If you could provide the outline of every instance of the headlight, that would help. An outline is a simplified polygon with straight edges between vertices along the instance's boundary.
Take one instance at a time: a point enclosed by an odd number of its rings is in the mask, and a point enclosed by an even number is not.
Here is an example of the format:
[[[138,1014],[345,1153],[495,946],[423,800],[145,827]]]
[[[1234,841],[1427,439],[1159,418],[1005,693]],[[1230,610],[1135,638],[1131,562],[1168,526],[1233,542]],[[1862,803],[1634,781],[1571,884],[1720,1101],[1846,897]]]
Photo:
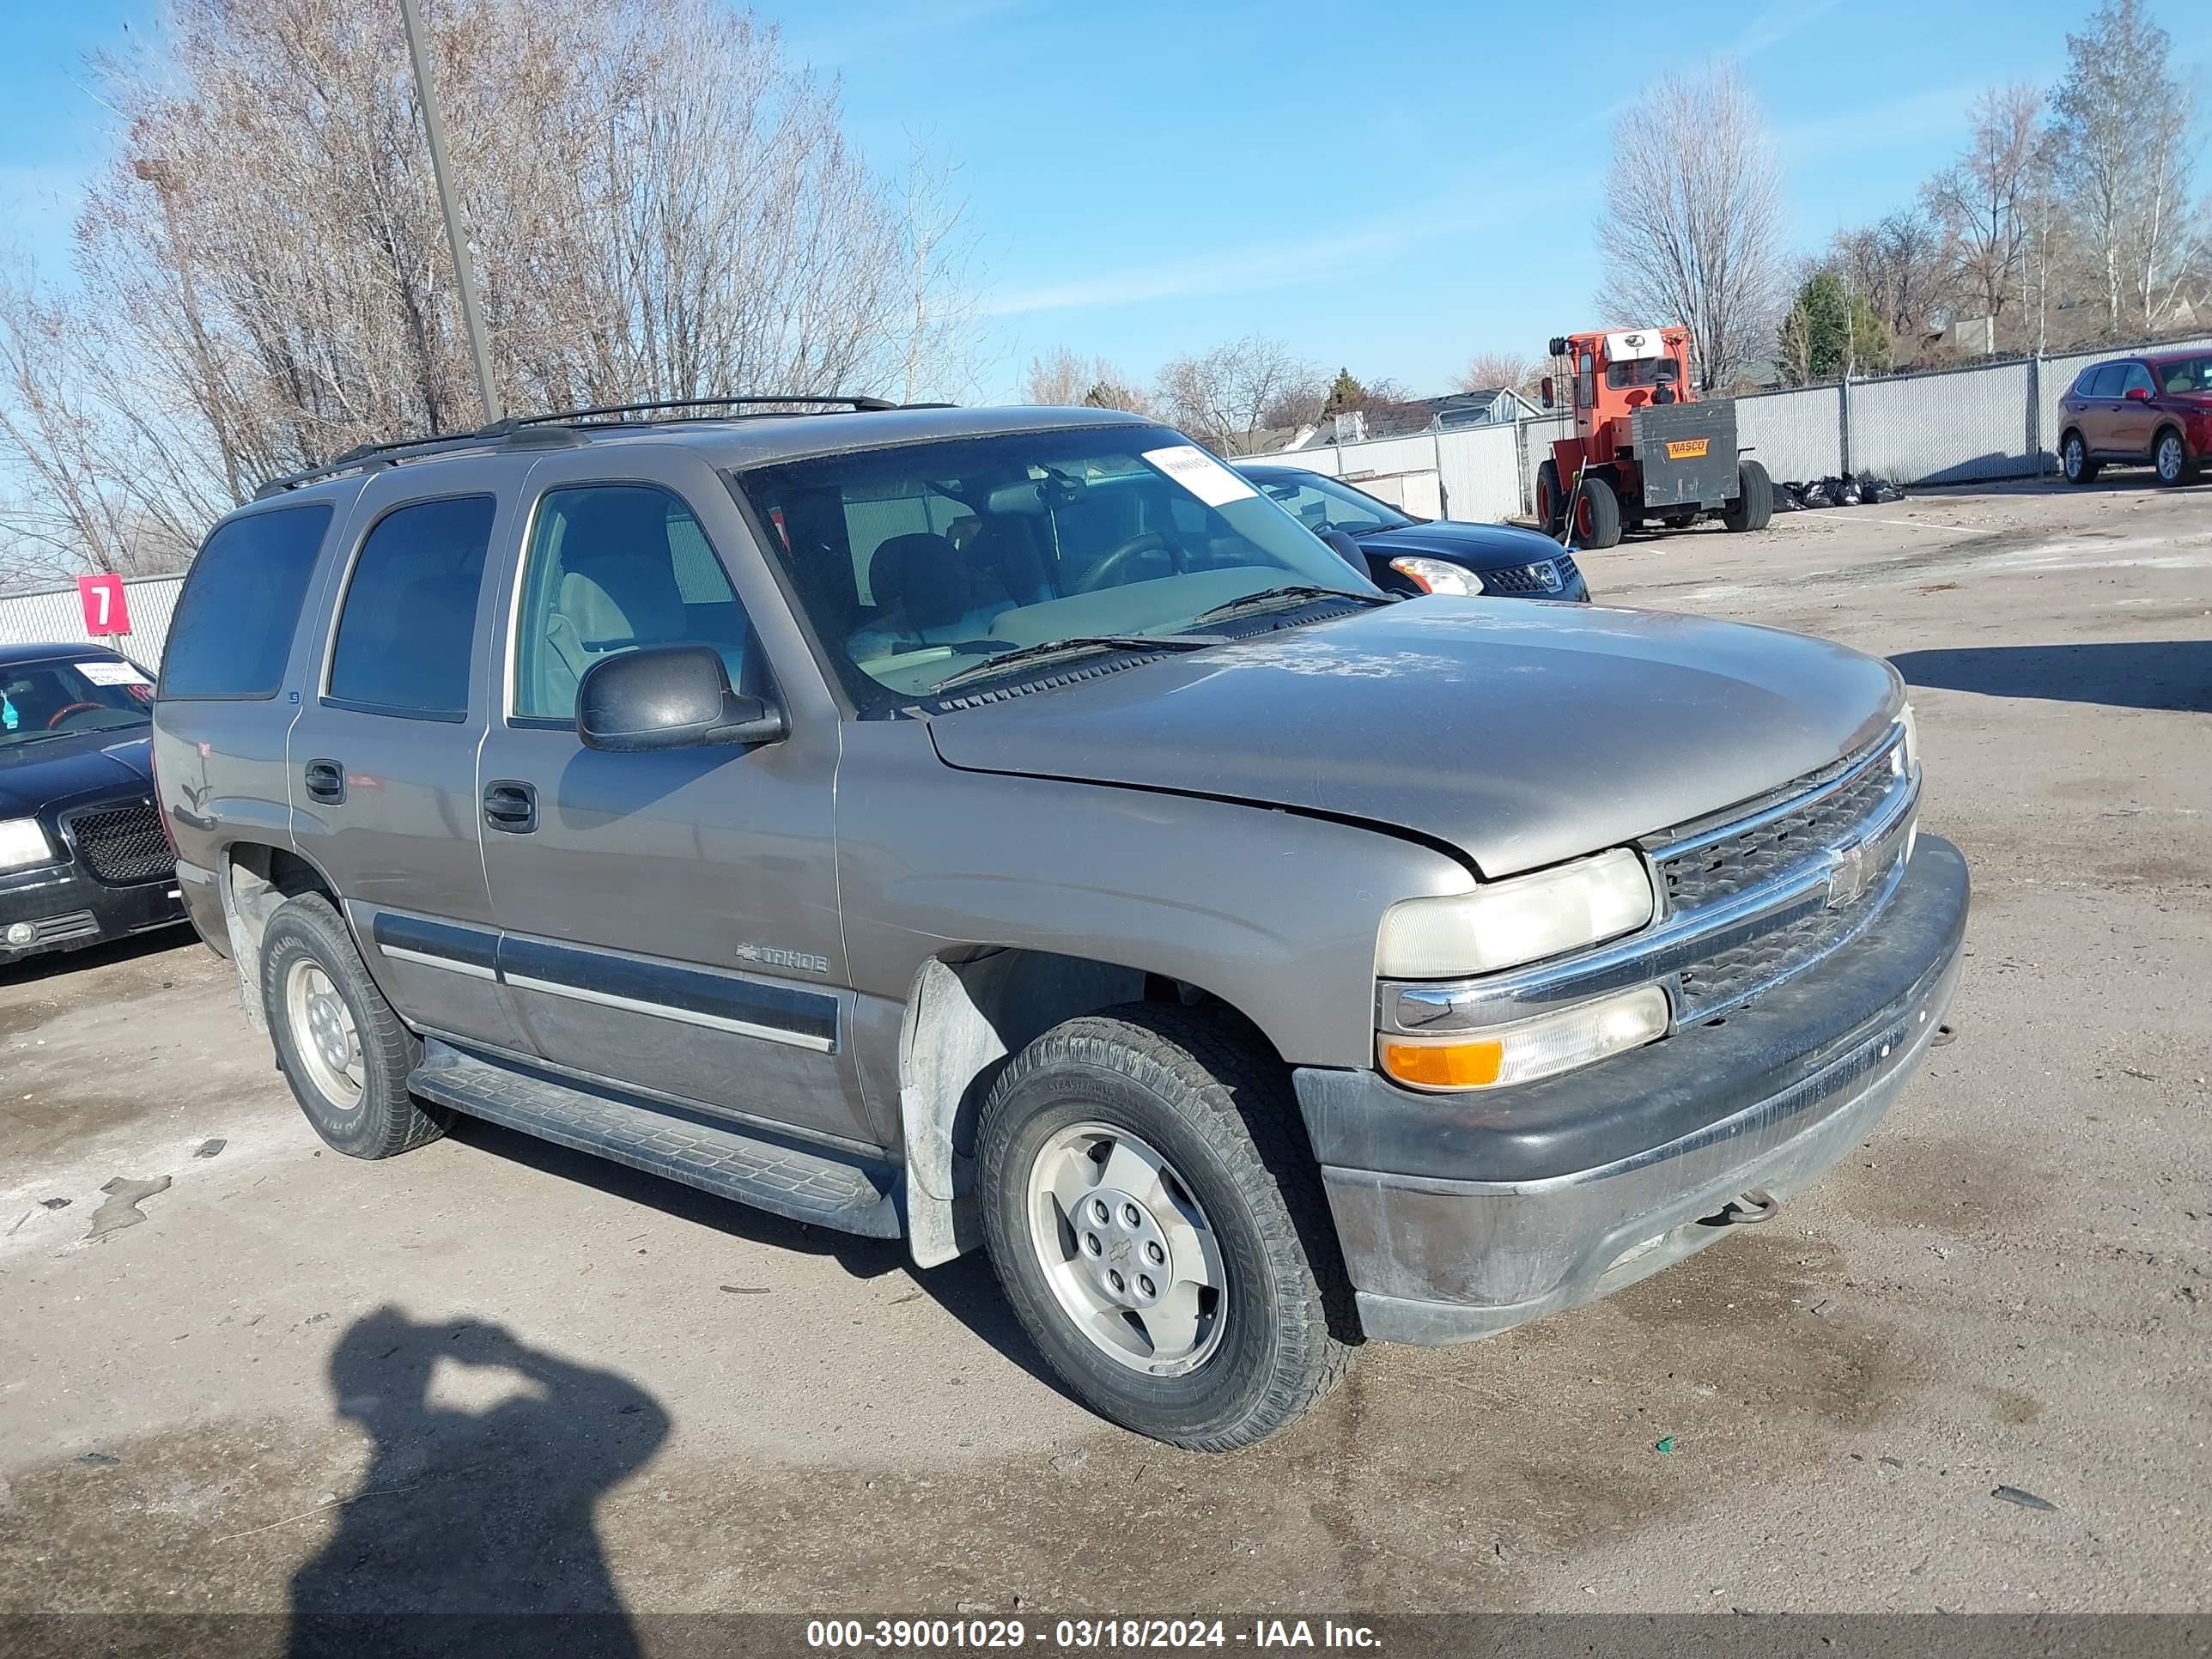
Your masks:
[[[1902,705],[1897,722],[1903,729],[1902,753],[1905,776],[1911,776],[1917,764],[1917,718],[1913,708],[1909,702]]]
[[[1464,596],[1479,595],[1484,591],[1475,574],[1463,567],[1444,560],[1403,555],[1389,561],[1389,568],[1405,576],[1425,593]]]
[[[1464,894],[1402,901],[1385,913],[1377,943],[1377,975],[1386,979],[1441,979],[1484,974],[1537,960],[1632,932],[1650,922],[1656,908],[1653,890],[1640,856],[1624,848],[1538,872],[1480,886]]]
[[[1420,1089],[1459,1090],[1509,1086],[1553,1076],[1656,1039],[1667,1030],[1670,1009],[1665,991],[1653,984],[1486,1032],[1426,1039],[1384,1035],[1379,1041],[1379,1057],[1382,1071],[1396,1081]]]
[[[0,870],[9,870],[54,861],[55,855],[42,826],[34,819],[27,818],[0,822]]]

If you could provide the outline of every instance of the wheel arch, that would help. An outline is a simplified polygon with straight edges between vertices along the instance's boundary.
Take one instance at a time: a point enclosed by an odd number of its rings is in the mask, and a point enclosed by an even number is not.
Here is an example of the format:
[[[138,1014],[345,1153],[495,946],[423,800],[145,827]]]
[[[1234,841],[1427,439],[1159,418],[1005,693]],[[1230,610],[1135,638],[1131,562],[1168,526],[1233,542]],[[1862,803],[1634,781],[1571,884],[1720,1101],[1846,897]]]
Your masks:
[[[303,892],[321,892],[344,918],[345,909],[334,883],[314,861],[293,849],[268,842],[240,839],[224,848],[219,887],[233,963],[238,975],[240,995],[250,1024],[266,1035],[267,1025],[260,993],[262,942],[269,921],[281,904]]]
[[[1069,1019],[1135,1002],[1157,1001],[1218,1009],[1250,1030],[1255,1041],[1275,1053],[1275,1046],[1243,1010],[1206,988],[1128,963],[1018,946],[984,946],[944,952],[924,960],[909,988],[900,1026],[897,1073],[898,1118],[904,1155],[908,1239],[916,1265],[929,1267],[953,1259],[982,1243],[980,1215],[970,1188],[975,1121],[985,1097],[1008,1060],[1042,1034]]]

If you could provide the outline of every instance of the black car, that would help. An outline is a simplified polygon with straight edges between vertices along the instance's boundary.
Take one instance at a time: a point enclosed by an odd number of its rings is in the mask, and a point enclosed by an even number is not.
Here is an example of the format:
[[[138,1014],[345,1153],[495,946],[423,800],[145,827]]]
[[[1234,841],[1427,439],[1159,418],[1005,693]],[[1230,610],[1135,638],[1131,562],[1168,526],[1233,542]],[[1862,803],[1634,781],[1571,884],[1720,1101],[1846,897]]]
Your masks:
[[[185,914],[174,876],[174,857],[155,807],[150,737],[152,683],[139,666],[106,647],[67,644],[0,645],[0,964],[40,951],[80,946],[184,921]]]
[[[1334,530],[1349,535],[1365,556],[1370,578],[1385,591],[1403,593],[1480,594],[1587,602],[1589,592],[1572,558],[1557,542],[1533,531],[1506,525],[1418,519],[1333,477],[1301,468],[1273,465],[1244,465],[1241,474],[1318,533]]]

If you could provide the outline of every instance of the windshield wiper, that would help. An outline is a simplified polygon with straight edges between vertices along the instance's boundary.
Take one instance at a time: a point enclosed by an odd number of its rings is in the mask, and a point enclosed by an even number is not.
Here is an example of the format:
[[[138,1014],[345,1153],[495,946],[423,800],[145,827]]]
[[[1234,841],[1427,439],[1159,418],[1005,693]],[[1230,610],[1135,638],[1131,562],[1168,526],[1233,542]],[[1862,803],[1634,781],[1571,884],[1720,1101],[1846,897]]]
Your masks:
[[[929,695],[937,696],[964,683],[991,678],[1014,665],[1047,657],[1104,650],[1184,651],[1209,647],[1221,644],[1219,637],[1172,635],[1107,635],[1065,637],[1013,649],[967,667],[936,684]]]
[[[1245,612],[1289,602],[1302,602],[1326,598],[1339,599],[1372,605],[1393,603],[1393,597],[1386,594],[1370,594],[1315,584],[1292,584],[1267,588],[1211,608],[1192,619],[1194,624],[1229,618]]]

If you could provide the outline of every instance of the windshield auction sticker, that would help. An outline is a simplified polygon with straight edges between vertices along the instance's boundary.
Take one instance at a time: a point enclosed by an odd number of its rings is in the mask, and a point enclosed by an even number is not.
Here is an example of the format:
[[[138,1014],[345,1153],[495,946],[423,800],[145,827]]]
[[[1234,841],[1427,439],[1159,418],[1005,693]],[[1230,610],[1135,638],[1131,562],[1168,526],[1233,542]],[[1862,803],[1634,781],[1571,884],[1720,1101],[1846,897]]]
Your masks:
[[[79,661],[73,665],[92,684],[105,686],[126,686],[147,684],[150,683],[143,673],[129,663],[102,660]]]
[[[1144,453],[1140,458],[1210,507],[1218,507],[1234,501],[1254,496],[1257,492],[1245,481],[1200,448],[1188,445],[1166,447]]]

